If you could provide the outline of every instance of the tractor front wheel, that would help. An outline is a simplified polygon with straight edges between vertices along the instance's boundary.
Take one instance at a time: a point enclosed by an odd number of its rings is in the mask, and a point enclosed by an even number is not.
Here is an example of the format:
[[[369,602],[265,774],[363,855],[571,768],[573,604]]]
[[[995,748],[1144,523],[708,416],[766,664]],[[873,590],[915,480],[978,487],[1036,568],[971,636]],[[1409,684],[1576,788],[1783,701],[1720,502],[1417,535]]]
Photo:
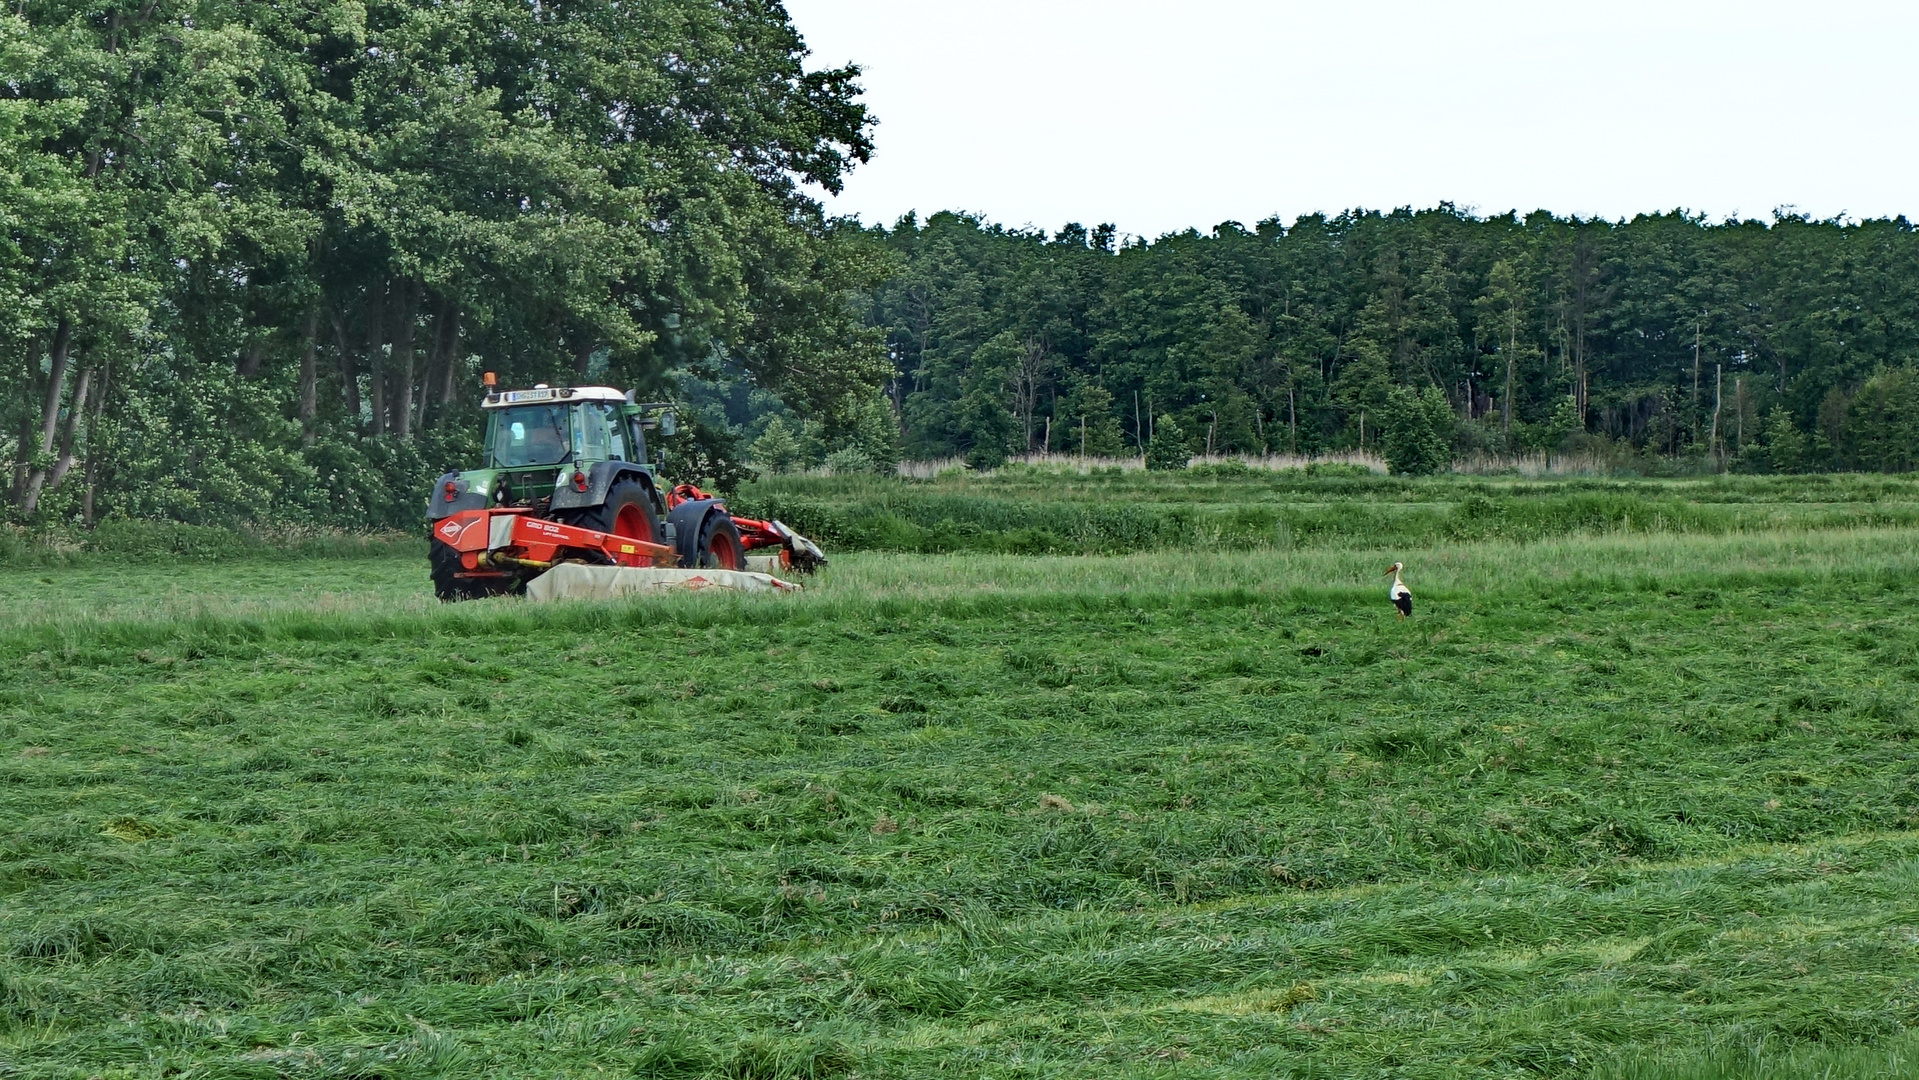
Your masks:
[[[741,570],[745,568],[744,547],[739,530],[729,515],[722,512],[709,514],[702,528],[697,551],[697,565],[702,568]]]
[[[450,602],[482,598],[515,590],[516,582],[509,578],[464,578],[457,576],[464,571],[460,552],[436,540],[431,542],[430,561],[430,574],[436,597],[444,602]]]

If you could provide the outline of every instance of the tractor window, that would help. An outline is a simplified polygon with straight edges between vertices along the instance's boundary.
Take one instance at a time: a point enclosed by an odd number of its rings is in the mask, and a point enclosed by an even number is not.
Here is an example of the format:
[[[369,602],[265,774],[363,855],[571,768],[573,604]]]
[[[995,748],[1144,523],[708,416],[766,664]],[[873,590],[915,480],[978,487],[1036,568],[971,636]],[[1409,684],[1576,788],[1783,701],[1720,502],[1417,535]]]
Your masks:
[[[568,408],[560,406],[523,406],[500,410],[496,413],[490,452],[496,467],[521,467],[559,464],[566,459],[571,445]]]
[[[635,460],[628,452],[624,421],[615,406],[602,405],[598,409],[603,413],[609,434],[611,447],[610,458],[615,460],[630,461]]]
[[[612,456],[610,435],[604,406],[589,403],[581,406],[578,414],[581,427],[580,458],[591,461],[609,460]]]

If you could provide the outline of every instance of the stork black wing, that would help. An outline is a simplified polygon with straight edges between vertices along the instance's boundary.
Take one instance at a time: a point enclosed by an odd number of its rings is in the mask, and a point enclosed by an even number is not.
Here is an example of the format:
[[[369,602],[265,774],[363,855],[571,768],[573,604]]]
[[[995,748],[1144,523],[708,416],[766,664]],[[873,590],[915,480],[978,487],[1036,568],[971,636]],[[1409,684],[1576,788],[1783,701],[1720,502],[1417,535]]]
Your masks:
[[[1393,597],[1393,603],[1402,615],[1409,616],[1413,613],[1413,601],[1410,592],[1400,592]]]

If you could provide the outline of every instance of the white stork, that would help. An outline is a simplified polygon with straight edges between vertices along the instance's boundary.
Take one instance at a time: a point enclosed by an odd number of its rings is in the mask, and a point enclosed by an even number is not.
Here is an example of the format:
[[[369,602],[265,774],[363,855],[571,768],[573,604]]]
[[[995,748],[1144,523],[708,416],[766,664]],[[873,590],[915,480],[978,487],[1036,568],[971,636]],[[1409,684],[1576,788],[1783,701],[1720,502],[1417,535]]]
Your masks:
[[[1392,575],[1393,581],[1389,591],[1390,599],[1399,612],[1399,617],[1403,619],[1412,615],[1413,605],[1411,592],[1399,577],[1404,563],[1396,562],[1384,573]]]

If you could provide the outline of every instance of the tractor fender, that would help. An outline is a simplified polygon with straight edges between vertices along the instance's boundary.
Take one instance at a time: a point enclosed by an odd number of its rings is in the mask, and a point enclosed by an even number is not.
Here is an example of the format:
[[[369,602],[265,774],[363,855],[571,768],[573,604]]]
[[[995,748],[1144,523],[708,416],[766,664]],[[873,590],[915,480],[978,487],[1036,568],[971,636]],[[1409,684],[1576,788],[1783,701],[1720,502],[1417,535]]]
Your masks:
[[[671,511],[667,526],[667,542],[674,545],[680,567],[698,566],[697,545],[707,518],[715,514],[726,515],[728,511],[719,499],[708,499],[685,501]]]
[[[631,479],[640,482],[654,506],[656,517],[665,515],[665,506],[651,472],[636,463],[621,461],[605,461],[594,464],[587,471],[588,479],[585,491],[578,490],[570,482],[557,485],[550,505],[553,510],[581,509],[600,506],[604,503],[612,486],[620,479]]]
[[[427,493],[426,516],[429,521],[438,521],[462,511],[487,508],[489,494],[483,485],[477,489],[460,490],[449,500],[444,494],[446,485],[452,483],[464,487],[461,472],[449,471],[437,479]]]

